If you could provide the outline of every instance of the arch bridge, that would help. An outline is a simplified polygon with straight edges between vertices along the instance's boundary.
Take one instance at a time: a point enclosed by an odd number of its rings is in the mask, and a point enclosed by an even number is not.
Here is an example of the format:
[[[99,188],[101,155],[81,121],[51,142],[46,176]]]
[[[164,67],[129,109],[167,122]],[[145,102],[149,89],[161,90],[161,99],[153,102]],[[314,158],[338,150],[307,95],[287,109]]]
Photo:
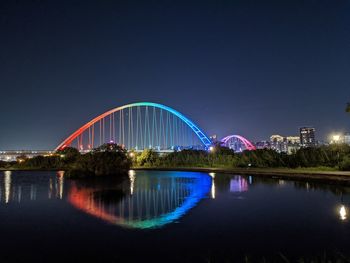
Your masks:
[[[175,150],[180,150],[185,148],[200,149],[208,149],[212,142],[204,132],[191,120],[177,110],[161,104],[150,102],[136,102],[112,109],[96,117],[82,126],[74,132],[59,145],[55,149],[60,150],[70,146],[76,146],[80,151],[88,150],[108,142],[116,143],[124,146],[128,149],[141,150],[148,148],[160,151]]]

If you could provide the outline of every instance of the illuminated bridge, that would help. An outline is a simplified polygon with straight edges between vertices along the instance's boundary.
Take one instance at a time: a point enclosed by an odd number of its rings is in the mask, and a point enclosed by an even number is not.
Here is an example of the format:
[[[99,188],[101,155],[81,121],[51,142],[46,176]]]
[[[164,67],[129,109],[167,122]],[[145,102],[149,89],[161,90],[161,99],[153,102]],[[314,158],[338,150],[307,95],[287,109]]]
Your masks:
[[[221,141],[221,145],[225,147],[227,147],[235,151],[236,152],[241,152],[245,150],[250,150],[248,151],[255,150],[256,150],[256,147],[249,141],[245,138],[239,135],[231,135],[224,137]]]
[[[96,117],[82,126],[65,139],[61,144],[56,147],[56,150],[61,150],[69,146],[78,148],[81,151],[88,151],[105,143],[116,143],[123,146],[129,150],[133,150],[140,151],[144,149],[151,149],[164,152],[176,150],[189,149],[209,149],[212,144],[212,142],[202,129],[185,115],[174,109],[161,104],[150,102],[137,102],[114,108]],[[238,135],[231,135],[223,139],[223,144],[231,148],[233,141],[244,147],[236,147],[239,151],[246,150],[254,150],[255,148],[248,140]]]
[[[88,150],[104,143],[109,142],[117,143],[124,146],[128,149],[142,150],[147,148],[158,150],[170,150],[181,149],[189,147],[196,148],[207,148],[211,145],[211,141],[205,133],[191,120],[181,113],[167,106],[156,103],[148,102],[137,102],[112,109],[98,116],[81,127],[62,142],[55,150],[63,149],[74,144],[80,150]]]

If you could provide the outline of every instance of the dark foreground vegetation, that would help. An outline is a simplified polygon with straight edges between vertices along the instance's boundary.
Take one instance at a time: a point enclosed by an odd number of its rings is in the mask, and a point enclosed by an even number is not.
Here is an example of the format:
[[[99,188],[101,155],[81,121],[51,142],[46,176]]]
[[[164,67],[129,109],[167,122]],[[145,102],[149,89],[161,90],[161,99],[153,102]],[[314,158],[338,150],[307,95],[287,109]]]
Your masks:
[[[114,144],[104,144],[88,153],[82,154],[75,148],[68,147],[49,156],[37,156],[33,158],[28,158],[25,156],[20,156],[17,158],[17,162],[0,162],[0,168],[10,169],[45,170],[65,170],[68,177],[89,177],[107,175],[119,175],[117,176],[125,175],[130,168],[132,163],[130,157],[129,159],[125,149],[118,145]]]
[[[145,150],[141,153],[137,153],[132,151],[128,153],[125,149],[118,145],[114,144],[105,144],[88,153],[82,154],[74,148],[67,148],[50,156],[39,156],[29,159],[24,156],[19,156],[16,162],[0,162],[0,168],[6,169],[55,170],[65,170],[69,176],[76,177],[84,176],[121,175],[126,173],[131,166],[136,167],[172,168],[179,167],[204,167],[227,168],[288,168],[292,169],[297,168],[315,168],[315,170],[337,170],[350,171],[350,146],[343,144],[337,144],[312,148],[302,148],[292,154],[279,153],[273,150],[267,149],[252,151],[246,151],[242,153],[235,153],[231,150],[227,148],[219,146],[214,147],[212,152],[196,150],[184,150],[167,154],[159,154],[152,150]]]

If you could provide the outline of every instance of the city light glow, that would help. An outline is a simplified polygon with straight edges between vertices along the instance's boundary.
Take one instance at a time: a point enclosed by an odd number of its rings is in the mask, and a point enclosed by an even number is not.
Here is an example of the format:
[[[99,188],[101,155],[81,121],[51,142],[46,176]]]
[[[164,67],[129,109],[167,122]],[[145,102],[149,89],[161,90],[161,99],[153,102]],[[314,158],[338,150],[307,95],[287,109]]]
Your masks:
[[[340,135],[333,135],[333,139],[336,143],[337,142],[340,140]]]

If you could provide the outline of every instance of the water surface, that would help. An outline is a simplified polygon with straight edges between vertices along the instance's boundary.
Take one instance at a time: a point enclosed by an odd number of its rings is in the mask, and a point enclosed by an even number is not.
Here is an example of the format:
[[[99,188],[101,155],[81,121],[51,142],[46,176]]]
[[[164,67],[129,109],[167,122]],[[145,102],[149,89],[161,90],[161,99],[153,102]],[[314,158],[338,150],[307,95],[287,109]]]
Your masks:
[[[307,182],[297,182],[247,176],[229,175],[209,173],[145,171],[130,171],[129,177],[124,180],[101,178],[91,180],[66,180],[63,173],[49,172],[0,172],[0,242],[1,262],[60,262],[64,261],[133,262],[167,262],[171,261],[194,262],[253,262],[266,260],[284,263],[286,258],[291,261],[301,259],[305,261],[316,260],[323,263],[325,258],[335,261],[346,262],[350,257],[350,224],[349,220],[350,188]]]

